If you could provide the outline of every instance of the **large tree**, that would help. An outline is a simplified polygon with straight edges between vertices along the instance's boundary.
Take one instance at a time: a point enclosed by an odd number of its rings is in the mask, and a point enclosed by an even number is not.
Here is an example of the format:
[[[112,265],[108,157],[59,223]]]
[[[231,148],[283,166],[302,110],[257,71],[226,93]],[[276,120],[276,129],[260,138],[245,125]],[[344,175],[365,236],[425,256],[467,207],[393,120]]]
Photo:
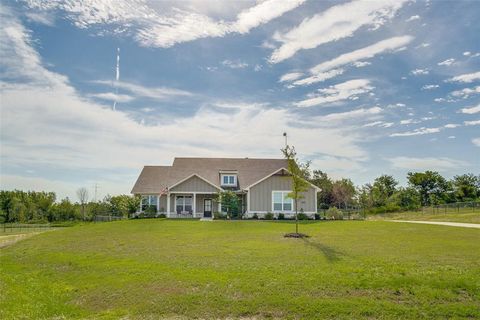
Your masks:
[[[332,192],[333,190],[333,181],[328,177],[327,173],[320,170],[314,170],[312,178],[311,177],[310,182],[320,188],[322,190],[317,194],[318,208],[328,209],[332,205],[334,200]]]
[[[304,193],[307,191],[310,186],[307,180],[309,176],[309,172],[310,162],[302,163],[297,159],[297,154],[294,146],[287,146],[281,150],[288,163],[288,170],[290,173],[292,184],[292,190],[287,196],[294,200],[295,212],[295,220],[296,230],[295,232],[298,236],[298,201],[304,197]]]
[[[480,176],[476,176],[470,173],[470,174],[457,175],[453,178],[452,182],[455,200],[460,201],[470,201],[478,199],[480,196]]]
[[[387,202],[390,197],[395,193],[398,183],[392,176],[388,175],[382,175],[374,180],[372,188],[372,192],[375,203],[375,205],[380,206],[384,206]]]
[[[437,204],[444,201],[447,197],[447,193],[449,188],[449,185],[445,178],[441,176],[438,172],[430,171],[423,172],[410,172],[406,175],[410,186],[417,190],[420,195],[421,203],[424,206],[432,205]]]
[[[345,208],[350,204],[354,203],[354,197],[356,192],[355,187],[352,181],[348,179],[343,178],[343,179],[335,181],[333,184],[332,195],[333,193],[334,204],[338,207],[342,206]]]

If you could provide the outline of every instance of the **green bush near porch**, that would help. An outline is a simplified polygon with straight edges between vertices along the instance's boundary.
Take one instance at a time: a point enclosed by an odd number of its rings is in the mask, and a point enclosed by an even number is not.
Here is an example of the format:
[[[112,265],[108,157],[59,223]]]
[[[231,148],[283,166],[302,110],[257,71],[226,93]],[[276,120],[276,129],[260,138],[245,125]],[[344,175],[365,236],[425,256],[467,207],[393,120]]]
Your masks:
[[[164,219],[135,220],[83,225],[39,234],[0,250],[0,319],[86,318],[93,319],[224,318],[349,319],[391,319],[480,318],[480,231],[473,229],[376,221],[301,221],[299,230],[311,236],[307,239],[286,239],[283,235],[296,229],[292,222],[244,221],[180,221]]]

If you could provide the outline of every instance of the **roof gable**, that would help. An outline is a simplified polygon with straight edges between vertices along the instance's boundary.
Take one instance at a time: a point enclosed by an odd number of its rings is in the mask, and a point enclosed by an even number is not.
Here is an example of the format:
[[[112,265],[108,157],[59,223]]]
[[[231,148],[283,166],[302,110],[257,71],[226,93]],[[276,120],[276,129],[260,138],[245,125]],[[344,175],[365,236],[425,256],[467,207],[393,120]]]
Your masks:
[[[237,171],[238,189],[243,189],[263,178],[271,173],[287,166],[287,160],[283,159],[261,159],[239,158],[175,158],[172,166],[145,166],[136,182],[131,192],[137,194],[156,193],[160,193],[168,187],[186,179],[195,174],[220,189],[220,173],[226,171]]]

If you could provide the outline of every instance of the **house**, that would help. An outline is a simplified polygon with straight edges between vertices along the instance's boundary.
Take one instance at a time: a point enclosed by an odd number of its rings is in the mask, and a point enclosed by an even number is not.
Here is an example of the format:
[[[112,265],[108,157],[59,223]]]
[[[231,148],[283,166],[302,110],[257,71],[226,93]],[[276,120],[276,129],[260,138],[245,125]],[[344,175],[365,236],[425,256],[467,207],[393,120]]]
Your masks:
[[[295,211],[293,200],[287,196],[292,189],[292,179],[287,169],[287,160],[283,159],[218,158],[181,158],[175,158],[171,166],[145,166],[139,176],[132,190],[133,195],[141,195],[141,205],[138,212],[143,212],[149,208],[158,214],[162,213],[171,218],[186,217],[197,218],[212,217],[214,212],[222,212],[222,205],[216,202],[216,195],[220,192],[226,190],[234,191],[239,198],[240,210],[244,217],[251,217],[255,214],[260,217],[268,213],[278,214],[283,213],[286,217],[293,216]],[[313,216],[317,211],[317,193],[320,189],[311,183],[309,188],[298,202],[298,211]]]

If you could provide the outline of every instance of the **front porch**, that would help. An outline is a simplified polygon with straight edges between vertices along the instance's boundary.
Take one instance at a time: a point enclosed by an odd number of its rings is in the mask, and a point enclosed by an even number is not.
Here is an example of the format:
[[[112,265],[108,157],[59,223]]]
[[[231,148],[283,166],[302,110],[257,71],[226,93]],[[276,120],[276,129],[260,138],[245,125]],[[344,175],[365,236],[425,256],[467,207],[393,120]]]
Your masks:
[[[143,213],[149,213],[157,216],[163,214],[169,218],[181,218],[185,219],[192,218],[213,218],[214,212],[221,212],[221,205],[216,202],[216,193],[211,192],[170,192],[166,194],[156,195],[142,195],[141,203],[138,214]]]

